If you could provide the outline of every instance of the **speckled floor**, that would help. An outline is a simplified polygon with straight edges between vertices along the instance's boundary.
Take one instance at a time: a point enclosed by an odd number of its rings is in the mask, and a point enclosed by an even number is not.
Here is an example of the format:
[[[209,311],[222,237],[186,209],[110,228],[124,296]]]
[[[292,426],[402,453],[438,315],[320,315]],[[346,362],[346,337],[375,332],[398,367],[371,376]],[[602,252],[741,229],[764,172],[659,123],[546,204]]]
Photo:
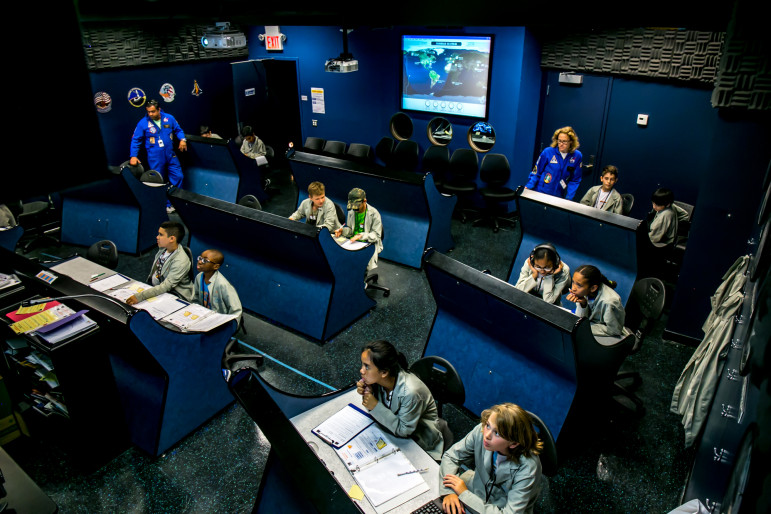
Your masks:
[[[536,508],[540,512],[667,512],[678,506],[693,455],[683,449],[683,433],[677,416],[667,412],[672,389],[693,348],[660,339],[663,320],[638,353],[628,358],[621,370],[638,370],[644,381],[637,392],[648,412],[639,418],[616,404],[590,406],[570,420],[558,442],[560,468],[557,475],[548,479]],[[21,438],[5,448],[56,503],[62,513],[79,512],[249,512],[253,506],[269,447],[260,431],[239,405],[233,404],[157,459],[132,447],[95,472],[84,472],[70,466],[68,455],[54,445]],[[253,348],[267,355],[263,375],[277,387],[298,394],[318,394],[348,385],[357,377],[360,346],[373,338],[387,338],[403,351],[410,363],[421,356],[436,308],[424,272],[380,260],[380,282],[392,289],[388,299],[372,289],[367,293],[377,300],[377,307],[324,345],[276,326],[251,314],[246,315],[245,349]],[[456,246],[450,256],[477,269],[488,269],[497,277],[505,279],[520,235],[517,228],[493,233],[491,229],[453,221],[452,230]],[[280,215],[290,215],[297,194],[287,177],[280,174],[273,179],[279,190],[263,208]],[[144,277],[155,252],[150,251],[139,257],[121,255],[119,271],[135,277]],[[455,434],[465,434],[477,422],[448,405],[444,412]],[[30,255],[69,255],[83,248],[62,246],[35,249]]]

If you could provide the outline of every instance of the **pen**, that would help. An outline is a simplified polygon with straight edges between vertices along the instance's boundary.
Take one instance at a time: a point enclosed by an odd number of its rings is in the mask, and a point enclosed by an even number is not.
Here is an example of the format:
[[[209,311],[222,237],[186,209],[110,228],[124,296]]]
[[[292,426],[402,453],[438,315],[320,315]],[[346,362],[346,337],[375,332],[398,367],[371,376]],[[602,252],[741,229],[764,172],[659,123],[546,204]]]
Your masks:
[[[104,275],[106,273],[99,273],[101,274],[96,274],[91,276],[91,280],[92,282],[98,278]]]
[[[400,473],[397,474],[397,476],[401,476],[414,473],[423,473],[428,471],[428,468],[423,468],[421,469],[417,469]]]

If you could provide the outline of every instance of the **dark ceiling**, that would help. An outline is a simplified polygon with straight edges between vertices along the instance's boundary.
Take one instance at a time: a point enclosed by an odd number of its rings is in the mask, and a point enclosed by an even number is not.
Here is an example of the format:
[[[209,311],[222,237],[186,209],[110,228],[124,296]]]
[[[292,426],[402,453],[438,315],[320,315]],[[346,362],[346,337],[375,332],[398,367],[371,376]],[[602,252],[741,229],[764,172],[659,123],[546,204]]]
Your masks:
[[[215,20],[244,25],[325,25],[355,27],[414,26],[446,27],[451,26],[529,26],[541,32],[561,33],[587,30],[593,28],[664,27],[719,31],[724,31],[731,16],[732,2],[716,2],[717,7],[707,7],[706,2],[652,0],[647,2],[621,1],[610,4],[603,2],[490,2],[446,0],[392,2],[307,0],[275,2],[260,0],[113,0],[75,0],[81,23],[119,21],[164,21],[210,23]]]

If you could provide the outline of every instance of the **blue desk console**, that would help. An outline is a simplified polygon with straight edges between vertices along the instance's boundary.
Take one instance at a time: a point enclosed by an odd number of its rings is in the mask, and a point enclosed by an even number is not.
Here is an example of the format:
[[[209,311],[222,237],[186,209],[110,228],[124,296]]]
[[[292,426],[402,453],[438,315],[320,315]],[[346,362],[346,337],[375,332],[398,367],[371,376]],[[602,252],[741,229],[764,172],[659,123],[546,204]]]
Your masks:
[[[243,155],[232,140],[187,136],[188,151],[179,155],[184,171],[183,188],[193,192],[233,203],[237,203],[240,198],[247,194],[253,194],[261,203],[268,199],[263,187],[263,166],[257,166],[255,162]]]
[[[0,247],[4,248],[11,251],[15,251],[16,246],[21,238],[24,232],[23,228],[19,224],[17,226],[3,230],[4,229],[0,229]]]
[[[555,246],[562,260],[569,265],[572,274],[577,267],[583,264],[590,264],[598,267],[607,278],[617,282],[616,290],[625,305],[638,274],[638,256],[647,239],[644,223],[639,220],[597,209],[574,202],[519,187],[516,200],[519,213],[522,238],[509,271],[508,282],[516,285],[523,264],[537,245],[548,242]],[[575,309],[575,304],[564,303],[566,308]]]
[[[221,271],[236,288],[244,307],[275,322],[322,341],[327,340],[374,307],[375,302],[366,295],[363,282],[366,266],[374,251],[372,244],[357,251],[346,251],[336,243],[326,228],[322,229],[265,212],[173,188],[168,195],[190,232],[190,246],[194,256],[209,248],[219,249],[225,256],[225,264]]]
[[[391,170],[375,164],[358,163],[353,161],[301,152],[295,152],[289,160],[299,193],[298,203],[307,197],[307,186],[315,180],[324,183],[327,197],[346,210],[348,192],[355,187],[364,189],[367,194],[367,199],[381,214],[384,228],[383,249],[379,257],[420,269],[423,252],[429,247],[445,253],[454,247],[450,229],[451,216],[458,198],[439,193],[430,174],[422,175],[400,171]]]
[[[61,236],[62,242],[85,246],[89,246],[98,241],[108,239],[115,243],[119,251],[136,254],[156,245],[156,237],[159,225],[168,219],[165,209],[166,203],[166,185],[148,185],[135,178],[128,169],[123,169],[119,175],[107,180],[98,182],[62,193],[62,221]]]
[[[513,402],[537,414],[557,437],[576,398],[609,393],[615,376],[633,341],[629,338],[608,346],[599,343],[592,334],[588,322],[559,307],[547,303],[497,278],[474,269],[438,252],[428,251],[424,260],[424,267],[438,309],[429,334],[424,356],[438,355],[452,363],[459,373],[466,389],[466,408],[477,415],[490,406],[503,402]]]
[[[235,320],[205,333],[184,333],[166,328],[157,322],[146,311],[138,311],[129,319],[128,328],[136,336],[130,347],[115,348],[109,356],[132,442],[151,455],[159,456],[232,402],[233,398],[222,378],[219,362],[227,344],[237,327]]]

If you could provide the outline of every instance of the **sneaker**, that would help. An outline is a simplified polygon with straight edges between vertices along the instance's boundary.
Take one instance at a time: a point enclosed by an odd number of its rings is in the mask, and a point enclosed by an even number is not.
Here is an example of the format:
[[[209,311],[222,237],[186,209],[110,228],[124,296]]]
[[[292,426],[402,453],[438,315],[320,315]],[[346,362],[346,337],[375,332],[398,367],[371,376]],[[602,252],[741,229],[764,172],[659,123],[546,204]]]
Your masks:
[[[176,210],[173,206],[167,206],[166,209],[167,214],[171,214],[177,211]]]

